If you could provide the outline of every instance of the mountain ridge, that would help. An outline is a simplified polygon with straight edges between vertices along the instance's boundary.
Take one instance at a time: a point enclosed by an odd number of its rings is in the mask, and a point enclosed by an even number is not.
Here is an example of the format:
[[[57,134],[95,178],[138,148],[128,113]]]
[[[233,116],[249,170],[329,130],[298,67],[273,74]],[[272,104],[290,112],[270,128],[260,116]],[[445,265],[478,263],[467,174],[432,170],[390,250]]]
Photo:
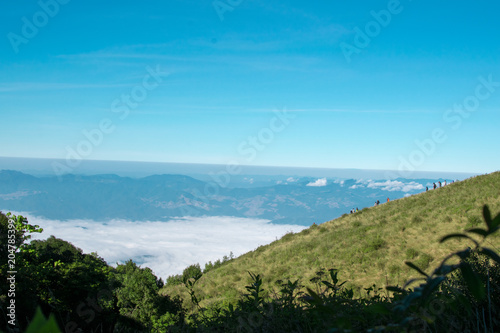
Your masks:
[[[317,178],[309,177],[293,178],[287,183],[276,181],[267,186],[221,187],[215,183],[200,180],[186,175],[172,174],[153,175],[141,178],[133,178],[118,176],[113,174],[95,175],[78,175],[70,174],[59,177],[35,177],[18,172],[2,171],[0,175],[0,208],[6,210],[21,211],[50,219],[64,220],[84,218],[99,221],[107,219],[124,219],[142,221],[150,220],[167,221],[173,217],[186,216],[229,216],[267,219],[274,223],[308,225],[323,222],[347,212],[356,207],[360,208],[370,206],[378,199],[383,200],[388,196],[399,199],[405,195],[419,193],[430,180],[423,179],[418,183],[414,180],[393,180],[389,185],[371,180],[366,180],[372,183],[361,184],[359,180],[330,181],[324,186],[310,186]],[[359,184],[351,188],[350,184]],[[407,190],[400,184],[406,184]]]

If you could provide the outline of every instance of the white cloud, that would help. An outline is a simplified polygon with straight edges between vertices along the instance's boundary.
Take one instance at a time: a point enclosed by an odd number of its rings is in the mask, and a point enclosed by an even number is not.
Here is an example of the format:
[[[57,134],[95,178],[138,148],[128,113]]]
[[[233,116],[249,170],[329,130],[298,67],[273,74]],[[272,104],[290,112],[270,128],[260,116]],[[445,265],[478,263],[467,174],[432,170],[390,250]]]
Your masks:
[[[327,185],[327,181],[326,178],[320,178],[322,179],[318,179],[314,182],[311,182],[306,185],[307,186],[314,186],[318,187],[325,186]]]
[[[349,189],[352,189],[361,188],[365,186],[361,184],[357,185],[359,184],[355,184],[351,186],[350,185]]]
[[[29,223],[40,225],[45,231],[41,234],[35,234],[32,239],[45,239],[52,235],[65,240],[82,249],[85,253],[96,252],[111,265],[132,259],[143,267],[150,267],[158,277],[165,279],[170,275],[182,273],[183,269],[192,264],[199,263],[202,269],[206,262],[221,259],[232,251],[236,257],[263,245],[268,244],[290,231],[299,232],[306,227],[295,225],[279,225],[271,224],[268,220],[230,217],[191,217],[174,219],[167,222],[158,222],[154,221],[144,222],[117,220],[102,222],[87,220],[72,220],[64,221],[43,219],[20,213],[28,217]]]
[[[290,177],[285,181],[290,182],[297,182],[298,180],[298,178],[296,179],[292,177]]]
[[[425,187],[421,184],[417,183],[413,181],[408,183],[404,183],[400,181],[396,181],[386,180],[388,181],[381,182],[369,181],[367,187],[370,188],[381,188],[382,190],[389,191],[398,191],[407,192],[417,190],[421,190]]]

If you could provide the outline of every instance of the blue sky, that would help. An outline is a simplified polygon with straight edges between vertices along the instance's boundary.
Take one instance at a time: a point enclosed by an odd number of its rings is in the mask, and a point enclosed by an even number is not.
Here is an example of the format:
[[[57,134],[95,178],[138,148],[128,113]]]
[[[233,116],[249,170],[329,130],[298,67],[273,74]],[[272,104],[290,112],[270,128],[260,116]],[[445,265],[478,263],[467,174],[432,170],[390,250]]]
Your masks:
[[[248,1],[129,1],[5,1],[0,16],[0,113],[2,123],[0,156],[225,164],[232,162],[252,165],[401,170],[401,175],[413,171],[449,171],[483,173],[498,170],[500,163],[498,129],[500,122],[500,27],[498,21],[500,6],[496,1],[433,2],[429,1],[283,1],[278,4],[260,0]]]

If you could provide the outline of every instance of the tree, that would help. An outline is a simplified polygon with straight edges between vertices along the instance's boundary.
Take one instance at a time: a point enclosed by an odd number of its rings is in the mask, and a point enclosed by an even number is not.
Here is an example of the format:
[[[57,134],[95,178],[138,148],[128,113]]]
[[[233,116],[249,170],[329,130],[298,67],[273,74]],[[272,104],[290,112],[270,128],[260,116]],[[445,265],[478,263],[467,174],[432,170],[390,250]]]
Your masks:
[[[119,329],[148,330],[152,328],[152,324],[164,321],[166,317],[175,318],[175,320],[166,321],[170,324],[184,320],[184,310],[182,307],[182,302],[179,298],[172,299],[168,296],[162,296],[158,294],[163,282],[157,278],[149,268],[141,268],[135,264],[131,259],[124,264],[116,267],[116,279],[120,282],[121,286],[117,289],[117,303],[121,315],[123,316],[119,325]],[[164,315],[171,314],[168,316]]]
[[[198,280],[202,275],[202,271],[200,267],[199,263],[196,264],[188,266],[190,267],[185,268],[182,275],[182,279],[184,283],[190,279],[192,278],[196,280]]]

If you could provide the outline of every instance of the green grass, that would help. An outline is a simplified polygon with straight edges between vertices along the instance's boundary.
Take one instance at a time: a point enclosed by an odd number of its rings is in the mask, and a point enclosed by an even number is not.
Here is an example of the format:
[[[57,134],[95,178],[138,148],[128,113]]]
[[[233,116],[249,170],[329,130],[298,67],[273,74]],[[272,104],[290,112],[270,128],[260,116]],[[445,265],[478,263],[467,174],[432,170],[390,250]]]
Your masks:
[[[208,272],[198,281],[197,288],[203,292],[204,299],[201,303],[225,300],[234,300],[246,291],[244,287],[248,282],[248,271],[261,275],[268,286],[275,285],[275,280],[300,279],[300,283],[307,287],[315,286],[309,281],[319,268],[335,268],[339,270],[339,277],[357,290],[375,284],[382,287],[388,283],[403,283],[416,274],[403,263],[408,259],[426,271],[436,267],[445,255],[463,247],[464,243],[459,241],[450,241],[439,245],[440,237],[452,233],[461,232],[482,223],[482,205],[488,204],[492,212],[500,213],[500,171],[492,174],[475,177],[434,190],[361,210],[362,214],[349,214],[317,226],[313,226],[299,233],[288,233],[279,240],[238,257],[224,265]],[[173,295],[181,295],[185,301],[189,298],[184,286],[165,287],[161,292]],[[498,250],[500,246],[500,236],[496,236],[491,239],[491,247]]]

